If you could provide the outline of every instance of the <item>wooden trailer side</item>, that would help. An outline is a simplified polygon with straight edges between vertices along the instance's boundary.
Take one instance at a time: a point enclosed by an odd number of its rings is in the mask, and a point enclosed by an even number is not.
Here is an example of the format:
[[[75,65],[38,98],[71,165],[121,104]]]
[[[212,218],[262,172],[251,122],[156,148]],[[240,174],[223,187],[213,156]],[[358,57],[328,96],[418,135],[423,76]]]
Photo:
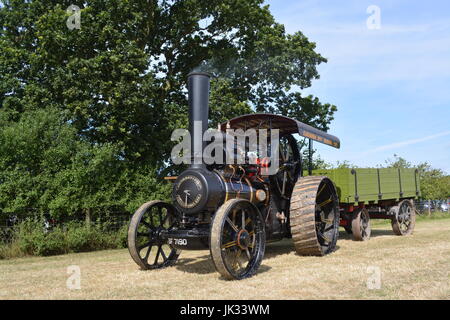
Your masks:
[[[376,169],[368,168],[359,168],[353,169],[343,168],[341,169],[319,170],[313,170],[313,175],[319,175],[328,176],[334,183],[337,189],[340,203],[351,204],[365,203],[363,204],[377,203],[383,200],[391,200],[398,201],[405,198],[417,198],[420,194],[420,184],[417,169],[411,169],[383,168]]]

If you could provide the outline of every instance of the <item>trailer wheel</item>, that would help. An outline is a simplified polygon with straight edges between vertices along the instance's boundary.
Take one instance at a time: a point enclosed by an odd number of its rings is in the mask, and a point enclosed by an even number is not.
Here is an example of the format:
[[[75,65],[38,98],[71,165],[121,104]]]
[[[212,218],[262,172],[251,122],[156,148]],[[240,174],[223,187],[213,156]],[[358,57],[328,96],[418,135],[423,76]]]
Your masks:
[[[179,222],[176,209],[170,204],[160,201],[152,201],[142,205],[133,215],[128,230],[128,248],[131,256],[135,262],[139,265],[142,270],[156,269],[170,266],[175,263],[181,251],[177,250],[167,244],[167,240],[160,236],[162,233],[173,228]]]
[[[413,232],[415,225],[415,216],[416,218],[415,209],[413,203],[409,200],[404,200],[399,203],[397,212],[395,216],[391,221],[392,228],[395,234],[401,236],[409,235]]]
[[[228,201],[221,206],[215,214],[212,221],[210,240],[210,252],[216,269],[226,280],[238,280],[250,277],[254,275],[259,267],[263,258],[265,249],[265,232],[264,221],[258,209],[252,203],[247,200],[241,199],[234,199]]]
[[[355,211],[352,221],[352,233],[355,241],[365,241],[369,239],[371,234],[370,218],[369,213],[366,208]]]
[[[290,223],[292,236],[296,252],[301,255],[323,256],[334,251],[339,233],[339,216],[338,197],[334,186],[332,182],[329,178],[320,176],[310,176],[299,179],[295,185],[291,199],[290,214]]]

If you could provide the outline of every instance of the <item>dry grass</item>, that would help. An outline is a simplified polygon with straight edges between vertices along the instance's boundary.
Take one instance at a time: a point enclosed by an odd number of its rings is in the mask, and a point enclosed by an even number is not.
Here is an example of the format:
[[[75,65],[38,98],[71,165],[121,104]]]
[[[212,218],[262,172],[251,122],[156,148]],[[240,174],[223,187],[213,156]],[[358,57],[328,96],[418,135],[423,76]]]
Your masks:
[[[116,250],[41,258],[25,258],[0,261],[0,299],[450,299],[450,219],[418,221],[414,235],[409,237],[394,237],[389,224],[376,223],[371,241],[363,243],[353,241],[342,231],[337,252],[325,257],[298,257],[292,251],[292,243],[288,241],[270,244],[267,249],[265,258],[257,276],[241,281],[228,282],[220,279],[209,257],[209,251],[183,252],[177,266],[157,271],[139,271],[126,250]],[[78,265],[81,269],[81,290],[69,290],[66,286],[68,265]],[[382,274],[381,290],[369,290],[366,285],[369,275],[367,268],[371,266],[379,267]]]

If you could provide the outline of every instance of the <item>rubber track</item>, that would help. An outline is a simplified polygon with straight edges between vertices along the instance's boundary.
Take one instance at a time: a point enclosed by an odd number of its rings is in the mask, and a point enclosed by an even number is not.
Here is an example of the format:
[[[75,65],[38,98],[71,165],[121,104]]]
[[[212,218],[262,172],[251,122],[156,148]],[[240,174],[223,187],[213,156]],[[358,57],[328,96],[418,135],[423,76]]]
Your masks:
[[[321,182],[325,177],[319,176],[307,176],[298,180],[294,188],[291,199],[290,216],[290,224],[292,237],[297,254],[307,256],[323,256],[324,254],[322,249],[317,239],[315,215],[315,210],[316,198],[319,186]]]

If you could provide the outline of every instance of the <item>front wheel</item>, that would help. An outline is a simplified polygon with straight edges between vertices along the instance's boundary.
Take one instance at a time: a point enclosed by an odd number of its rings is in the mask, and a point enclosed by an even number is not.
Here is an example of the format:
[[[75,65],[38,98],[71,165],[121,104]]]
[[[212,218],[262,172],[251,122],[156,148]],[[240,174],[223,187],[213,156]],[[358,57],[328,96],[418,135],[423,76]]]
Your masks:
[[[353,236],[355,241],[364,241],[369,240],[371,233],[370,217],[369,214],[368,210],[364,208],[365,209],[358,209],[354,214],[352,221],[352,230]]]
[[[213,261],[217,271],[227,280],[238,280],[250,277],[254,275],[259,267],[263,258],[265,249],[265,238],[264,221],[259,211],[253,204],[246,200],[242,199],[234,199],[228,201],[220,207],[213,217],[210,238],[210,250]]]
[[[180,252],[168,245],[167,241],[163,236],[164,232],[170,230],[178,224],[178,216],[175,208],[170,204],[160,201],[152,201],[142,205],[135,213],[132,217],[128,231],[128,249],[133,260],[144,270],[163,268],[173,265],[176,261]]]

